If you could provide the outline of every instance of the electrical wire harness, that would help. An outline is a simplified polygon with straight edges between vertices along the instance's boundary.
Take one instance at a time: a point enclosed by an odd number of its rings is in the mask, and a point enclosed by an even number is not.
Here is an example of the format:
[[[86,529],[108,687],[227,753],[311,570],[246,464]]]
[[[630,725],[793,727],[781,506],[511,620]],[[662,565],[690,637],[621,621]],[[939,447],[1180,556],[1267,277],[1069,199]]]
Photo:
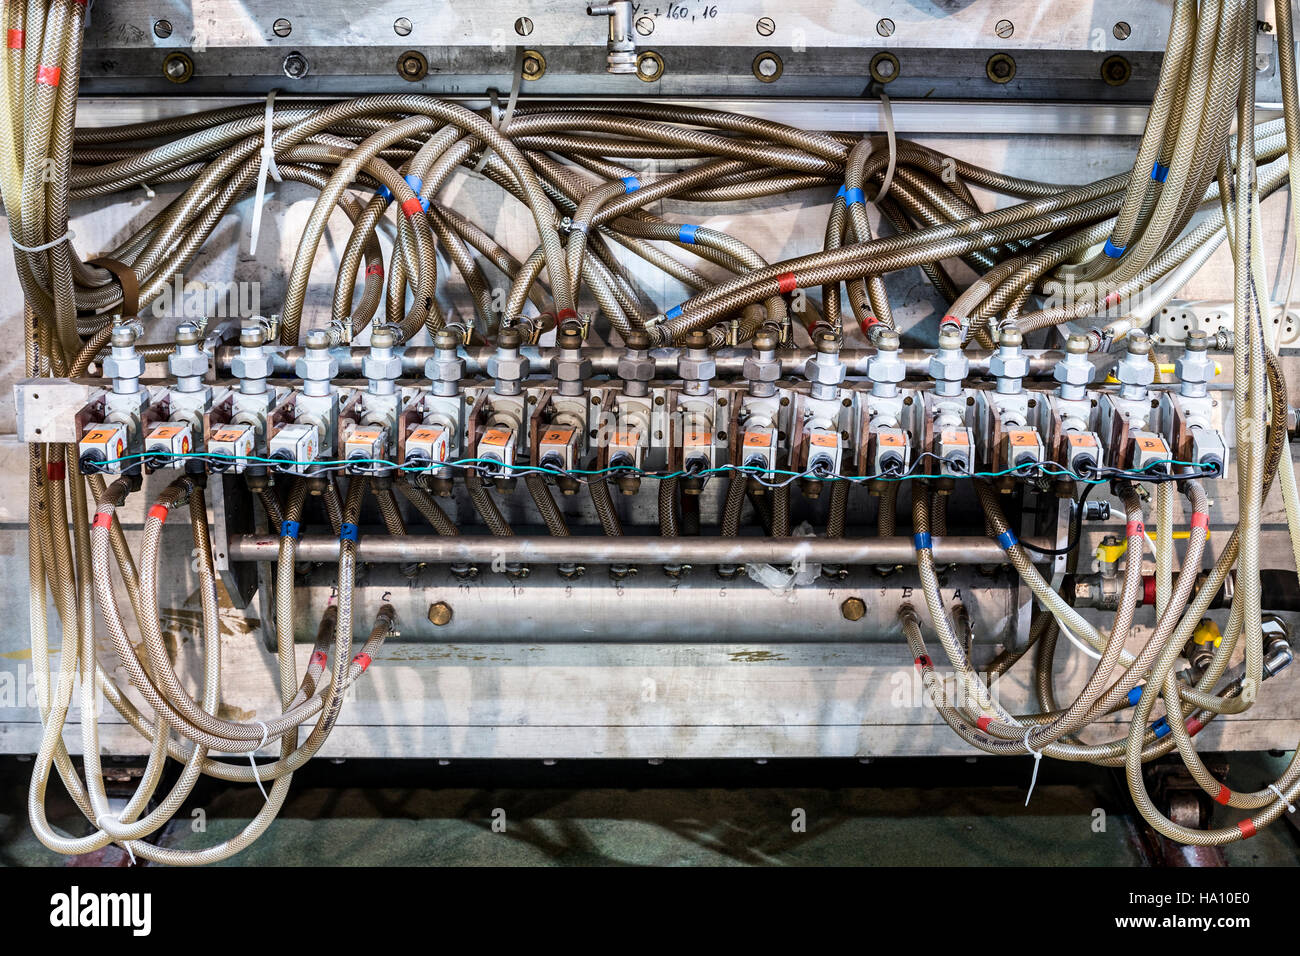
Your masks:
[[[42,681],[43,733],[30,787],[30,823],[45,846],[72,855],[119,843],[135,858],[185,866],[225,860],[263,834],[284,802],[293,774],[323,746],[346,700],[398,622],[391,605],[354,609],[362,507],[371,501],[389,536],[408,535],[395,490],[443,537],[461,532],[429,491],[459,488],[493,536],[514,535],[491,491],[521,476],[549,536],[571,534],[549,488],[586,486],[604,536],[624,533],[609,485],[630,494],[655,479],[662,537],[700,534],[699,483],[727,480],[718,531],[738,537],[747,499],[768,538],[791,537],[791,487],[831,488],[825,536],[849,535],[849,489],[866,485],[878,499],[877,534],[898,535],[899,485],[910,485],[910,522],[924,605],[900,610],[905,639],[943,720],[976,750],[1066,761],[1123,767],[1135,803],[1155,830],[1180,842],[1215,846],[1252,836],[1300,801],[1300,761],[1261,791],[1235,792],[1206,769],[1193,740],[1211,721],[1246,713],[1291,651],[1265,643],[1259,537],[1265,496],[1277,482],[1295,555],[1300,555],[1300,501],[1288,439],[1286,392],[1265,272],[1260,200],[1286,187],[1296,196],[1300,127],[1290,3],[1276,6],[1284,118],[1255,121],[1255,3],[1175,1],[1159,83],[1131,171],[1080,186],[1018,179],[888,136],[807,131],[736,113],[652,102],[518,102],[508,118],[419,94],[385,94],[327,103],[275,99],[124,126],[77,128],[77,82],[86,5],[78,0],[3,4],[9,41],[0,81],[0,181],[25,308],[24,361],[28,379],[85,379],[94,367],[104,383],[76,441],[30,444],[30,647]],[[239,329],[232,388],[212,389],[201,322],[164,344],[137,344],[153,327],[144,310],[187,270],[241,199],[265,194],[267,177],[316,189],[275,318]],[[206,513],[211,480],[233,469],[253,488],[280,540],[274,571],[275,632],[291,636],[301,615],[320,619],[309,666],[300,674],[291,639],[278,640],[280,714],[253,722],[223,718],[217,581]],[[1226,448],[1194,413],[1206,397],[1203,341],[1182,358],[1178,442],[1161,442],[1148,375],[1150,307],[1123,304],[1154,288],[1159,309],[1227,241],[1234,265],[1231,403],[1238,522],[1207,573],[1208,483],[1227,475]],[[977,494],[984,525],[1037,603],[1028,639],[981,675],[941,590],[933,540],[947,533],[949,491]],[[820,249],[773,263],[721,228],[669,221],[652,211],[664,199],[698,205],[801,195],[831,202]],[[1122,503],[1127,551],[1111,626],[1096,626],[1045,576],[1044,563],[1062,558],[1077,575],[1083,514],[1096,488]],[[202,609],[202,687],[192,694],[178,674],[158,623],[163,523],[188,508]],[[206,775],[265,788],[266,805],[237,836],[195,853],[149,842]],[[905,392],[898,328],[883,276],[916,268],[947,306],[926,370],[933,386]],[[1233,826],[1194,830],[1169,820],[1148,796],[1143,764],[1175,752],[1210,798],[1242,813]],[[537,245],[521,258],[450,204],[448,183],[471,169],[527,210]],[[73,202],[171,186],[108,254],[85,259],[68,224]],[[337,601],[324,609],[300,607],[294,580],[305,507],[317,497],[338,542]],[[149,743],[146,769],[125,808],[109,807],[100,760],[98,693]],[[1064,547],[1022,543],[1000,490],[1020,482],[1074,501]],[[668,395],[678,414],[671,437],[653,446],[619,424],[603,447],[585,442],[591,406],[609,399],[628,417]],[[725,425],[713,375],[719,349],[746,347],[743,452],[713,438]],[[327,316],[310,314],[307,289],[331,218],[350,222]],[[1231,575],[1231,612],[1222,639],[1194,670],[1176,666]],[[1024,342],[1064,340],[1054,393],[1022,391]],[[1024,658],[1035,667],[1037,712],[1004,710],[989,683]],[[1052,667],[1062,637],[1091,661],[1091,674],[1073,701],[1058,701]],[[133,550],[118,517],[152,470],[178,473],[153,501]],[[1155,622],[1138,641],[1133,625],[1143,596],[1147,501],[1155,495]],[[56,774],[91,826],[82,837],[61,832],[46,819],[45,792]],[[342,404],[333,385],[338,355],[366,335],[365,392]],[[1127,342],[1114,390],[1090,389],[1092,340]],[[692,291],[681,303],[660,309],[624,265],[627,259]],[[838,350],[851,337],[871,347],[870,393],[849,390]],[[624,353],[606,391],[590,385],[590,337],[620,342]],[[424,339],[435,347],[418,398],[400,388],[402,350]],[[543,403],[520,350],[554,335],[555,353]],[[489,346],[488,385],[465,400],[463,348]],[[303,347],[296,390],[271,386],[275,351]],[[62,738],[79,677],[83,769],[74,764]],[[146,432],[160,423],[187,427],[183,451],[145,448]],[[679,383],[654,392],[654,349],[676,349]],[[988,349],[997,392],[969,388],[969,356]],[[161,399],[139,383],[147,363],[167,362],[176,382]],[[1089,457],[1062,458],[1057,450],[1096,431],[1098,413],[1110,424]],[[779,385],[781,352],[807,354],[802,387]],[[1189,517],[1182,567],[1174,569],[1175,496]],[[971,440],[974,409],[989,410],[1000,445]],[[287,422],[314,456],[270,453]],[[468,291],[468,301],[446,308],[444,262]],[[1066,303],[1050,301],[1048,284],[1069,275],[1082,292]],[[930,653],[936,641],[961,693],[950,695]],[[972,188],[1012,197],[1014,203],[985,212]],[[97,655],[98,629],[107,634],[119,686]],[[1016,457],[1033,434],[1048,434],[1052,448]],[[415,462],[416,431],[433,424],[428,450]],[[544,404],[553,433],[528,428]],[[677,164],[652,180],[646,162]],[[869,204],[890,230],[874,235]],[[164,789],[167,760],[183,768]],[[354,650],[356,618],[370,627]]]

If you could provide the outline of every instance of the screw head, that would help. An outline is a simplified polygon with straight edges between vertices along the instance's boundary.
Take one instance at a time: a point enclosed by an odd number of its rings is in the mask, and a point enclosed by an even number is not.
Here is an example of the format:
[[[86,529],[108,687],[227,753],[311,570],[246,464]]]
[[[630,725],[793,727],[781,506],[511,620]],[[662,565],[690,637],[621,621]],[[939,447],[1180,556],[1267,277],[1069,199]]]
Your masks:
[[[428,616],[429,621],[436,626],[440,627],[445,626],[450,623],[453,617],[453,612],[451,606],[443,601],[439,601],[432,604],[429,609]]]
[[[396,19],[393,26],[395,34],[402,36],[407,36],[413,31],[413,25],[411,19],[404,17]]]
[[[530,17],[519,17],[514,24],[514,29],[517,35],[522,36],[528,36],[533,32],[534,24]]]
[[[285,18],[279,18],[274,21],[273,28],[273,33],[278,37],[284,38],[290,35],[292,31],[292,26],[291,21]]]
[[[305,77],[309,71],[309,64],[306,58],[300,53],[295,51],[287,55],[283,62],[283,71],[287,77],[295,79]]]
[[[756,29],[760,36],[771,36],[775,30],[775,21],[770,17],[761,17],[756,24]]]
[[[153,27],[153,31],[156,37],[163,39],[170,37],[173,31],[173,27],[170,21],[162,19],[155,22]]]
[[[893,20],[889,18],[881,18],[876,25],[876,32],[882,37],[888,37],[894,34],[896,26]]]
[[[644,16],[637,19],[636,24],[636,29],[639,34],[643,36],[648,36],[652,34],[655,27],[655,23],[653,18],[648,16]]]
[[[844,600],[841,605],[841,612],[843,617],[847,620],[855,622],[860,620],[865,616],[866,608],[864,601],[860,598],[855,596]]]
[[[994,32],[999,38],[1006,39],[1011,37],[1014,33],[1014,25],[1011,20],[1001,19],[995,25]]]
[[[1129,23],[1124,21],[1119,21],[1114,26],[1112,31],[1115,38],[1119,40],[1127,40],[1131,35],[1131,27]]]

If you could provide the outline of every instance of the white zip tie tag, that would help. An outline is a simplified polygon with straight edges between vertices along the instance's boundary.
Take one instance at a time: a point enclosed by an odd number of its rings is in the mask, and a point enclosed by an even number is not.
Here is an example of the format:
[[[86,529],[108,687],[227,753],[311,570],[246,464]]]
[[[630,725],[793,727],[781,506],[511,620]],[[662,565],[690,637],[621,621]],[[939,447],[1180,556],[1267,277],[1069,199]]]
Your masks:
[[[22,251],[30,253],[37,253],[46,251],[57,246],[65,241],[69,241],[75,238],[75,234],[70,228],[66,233],[58,238],[44,244],[35,246],[26,246],[20,243],[11,235],[11,241],[14,247]]]
[[[511,122],[521,90],[523,78],[523,67],[525,48],[521,45],[516,45],[510,93],[505,108],[501,110],[498,103],[498,91],[494,88],[488,90],[490,105],[489,114],[491,123],[496,130],[503,133]],[[473,170],[476,173],[482,173],[493,151],[484,143],[481,155]]]
[[[255,755],[258,750],[265,746],[269,733],[269,729],[265,723],[259,720],[254,722],[258,725],[262,727],[262,737],[258,747],[248,754],[255,781],[265,800],[269,801],[269,797],[260,777],[260,773],[255,760]]]
[[[1033,755],[1034,761],[1033,770],[1029,787],[1024,806],[1028,806],[1035,787],[1041,761],[1043,755],[1041,751],[1036,751],[1030,746],[1029,739],[1035,727],[1028,727],[1024,736],[1024,745],[1029,754]]]
[[[1296,812],[1296,808],[1291,802],[1287,800],[1282,791],[1278,788],[1276,784],[1269,784],[1268,789],[1275,793],[1281,803],[1285,804],[1289,812],[1293,814]]]
[[[886,198],[892,184],[896,166],[897,147],[895,127],[891,104],[888,95],[881,91],[879,96],[881,104],[881,112],[885,127],[889,152],[888,162],[884,179],[874,201],[878,204]]]
[[[274,101],[278,91],[273,89],[267,94],[264,117],[264,139],[260,154],[260,163],[250,233],[249,256],[255,255],[258,243],[268,173],[278,183],[283,181],[276,162],[273,146],[273,133]]]

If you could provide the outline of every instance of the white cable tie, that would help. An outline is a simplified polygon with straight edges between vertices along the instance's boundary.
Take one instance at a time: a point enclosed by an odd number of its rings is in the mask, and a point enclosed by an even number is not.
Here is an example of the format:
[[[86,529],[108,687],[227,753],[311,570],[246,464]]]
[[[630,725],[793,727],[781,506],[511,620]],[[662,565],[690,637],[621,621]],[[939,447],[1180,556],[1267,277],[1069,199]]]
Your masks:
[[[512,119],[521,90],[523,78],[523,68],[525,48],[521,45],[516,45],[512,72],[512,79],[510,93],[505,108],[498,113],[498,91],[494,88],[489,89],[490,108],[489,114],[492,125],[499,133],[504,133]],[[473,170],[476,173],[482,173],[493,151],[484,143],[481,155]]]
[[[1023,741],[1028,753],[1032,755],[1034,759],[1034,765],[1029,788],[1024,805],[1028,806],[1034,790],[1042,757],[1042,751],[1034,751],[1029,742],[1029,738],[1035,728],[1032,725],[1026,729]]]
[[[250,234],[249,256],[254,255],[257,248],[268,174],[278,183],[283,181],[276,162],[273,145],[274,100],[278,91],[274,88],[267,94],[264,117],[264,138],[260,153],[260,161]]]
[[[75,238],[75,234],[70,228],[66,233],[58,238],[44,244],[33,246],[26,246],[18,242],[11,234],[11,241],[14,247],[22,251],[30,253],[37,253],[46,251],[57,246],[65,241],[69,241]]]
[[[265,800],[269,801],[269,797],[263,785],[255,758],[256,751],[264,747],[267,741],[269,733],[269,729],[265,723],[259,720],[254,722],[258,725],[262,727],[262,737],[258,747],[249,752],[248,756],[255,780]]]
[[[886,131],[889,153],[888,162],[884,179],[874,201],[878,204],[886,198],[892,184],[896,167],[897,147],[895,127],[890,101],[886,93],[880,92],[881,112]]]
[[[1276,784],[1269,784],[1268,789],[1275,793],[1281,803],[1285,804],[1289,812],[1295,814],[1296,808],[1285,796]]]

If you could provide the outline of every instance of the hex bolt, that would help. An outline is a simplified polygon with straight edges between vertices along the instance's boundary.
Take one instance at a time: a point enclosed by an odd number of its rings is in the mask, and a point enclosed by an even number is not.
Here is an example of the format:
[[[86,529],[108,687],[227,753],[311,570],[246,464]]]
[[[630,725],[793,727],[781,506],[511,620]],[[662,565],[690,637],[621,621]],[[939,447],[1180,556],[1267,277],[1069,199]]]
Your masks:
[[[176,349],[168,358],[168,370],[176,379],[175,391],[185,393],[194,393],[204,390],[203,377],[208,367],[208,357],[201,347],[202,339],[198,326],[193,323],[186,322],[178,325],[175,334]]]
[[[899,353],[901,341],[897,331],[886,329],[879,333],[876,340],[876,352],[868,362],[868,377],[872,383],[872,395],[879,398],[894,398],[898,393],[899,384],[906,379],[906,369]]]
[[[649,355],[650,339],[644,332],[634,330],[625,337],[625,353],[618,359],[617,374],[624,384],[624,394],[630,397],[645,397],[649,391],[649,382],[654,379],[655,369],[654,359]]]
[[[930,373],[935,382],[935,394],[942,397],[954,397],[961,394],[965,378],[969,370],[969,363],[961,348],[961,335],[954,331],[945,331],[940,334],[938,341],[938,348],[931,358],[929,366]]]
[[[841,611],[842,615],[846,620],[854,622],[861,620],[866,615],[866,606],[864,601],[859,597],[853,596],[844,600],[841,605]]]
[[[1059,384],[1058,394],[1063,400],[1077,401],[1087,399],[1087,387],[1094,378],[1096,370],[1088,358],[1091,342],[1087,335],[1070,335],[1067,340],[1065,356],[1054,366],[1054,377]]]
[[[1023,337],[1019,329],[1013,327],[1002,330],[999,336],[998,346],[990,361],[990,371],[996,380],[996,388],[999,394],[1019,394],[1023,389],[1023,378],[1029,373],[1028,360],[1023,351]]]
[[[314,397],[327,397],[331,391],[331,382],[338,371],[338,363],[330,351],[330,336],[324,329],[315,329],[307,332],[304,355],[295,365],[295,372],[303,382],[303,395]]]
[[[283,71],[288,78],[295,79],[301,79],[308,74],[310,67],[308,61],[304,55],[295,51],[285,57],[283,63]]]
[[[780,376],[780,362],[776,357],[777,339],[771,331],[761,330],[755,334],[752,343],[752,354],[745,359],[742,372],[749,384],[750,396],[762,398],[776,394],[777,388],[776,383]]]

